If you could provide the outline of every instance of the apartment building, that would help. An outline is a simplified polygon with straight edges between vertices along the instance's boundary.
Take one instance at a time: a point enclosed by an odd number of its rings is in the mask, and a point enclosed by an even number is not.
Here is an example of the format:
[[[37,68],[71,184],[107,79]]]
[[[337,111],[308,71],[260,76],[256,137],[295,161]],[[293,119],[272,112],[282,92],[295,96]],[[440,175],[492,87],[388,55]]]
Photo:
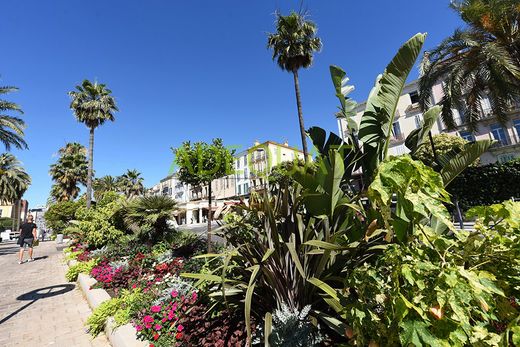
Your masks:
[[[265,189],[268,185],[267,175],[273,167],[285,161],[291,161],[297,158],[304,160],[303,152],[294,147],[290,147],[287,142],[282,144],[271,141],[261,143],[256,141],[253,146],[235,155],[234,173],[213,181],[211,186],[212,202],[211,210],[215,212],[229,204],[234,204],[243,199],[247,199],[251,191]],[[178,224],[193,224],[207,222],[209,208],[208,186],[192,186],[181,183],[174,173],[163,179],[149,190],[152,195],[168,195],[177,201],[180,209],[175,217]]]
[[[27,200],[19,200],[16,204],[9,203],[5,203],[0,206],[0,218],[12,218],[16,220],[20,219],[21,222],[25,222],[26,218],[28,214],[28,207],[29,205]],[[19,227],[20,222],[15,225],[15,228]]]
[[[492,139],[498,141],[488,151],[481,156],[481,164],[487,164],[497,162],[503,162],[520,157],[520,108],[516,107],[511,113],[510,119],[505,126],[501,125],[492,114],[489,100],[485,97],[481,102],[481,111],[483,116],[479,123],[476,131],[472,132],[464,124],[463,114],[456,109],[453,110],[455,121],[458,127],[454,130],[448,130],[440,118],[432,128],[432,134],[446,133],[472,141],[486,139]],[[418,79],[406,85],[399,100],[392,129],[392,137],[388,152],[392,155],[401,155],[409,152],[404,143],[407,136],[422,124],[422,112],[419,106]],[[433,104],[439,103],[443,95],[442,84],[440,83],[433,87],[432,94]],[[358,105],[355,121],[359,124],[366,105],[366,102]],[[346,121],[339,119],[338,125],[341,136],[345,138],[347,130]]]

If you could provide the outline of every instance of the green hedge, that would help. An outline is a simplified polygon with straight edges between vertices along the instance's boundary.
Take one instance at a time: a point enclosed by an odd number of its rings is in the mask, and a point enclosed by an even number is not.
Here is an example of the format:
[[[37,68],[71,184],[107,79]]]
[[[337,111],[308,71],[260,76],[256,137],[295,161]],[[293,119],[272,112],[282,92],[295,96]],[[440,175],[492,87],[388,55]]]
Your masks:
[[[499,163],[476,167],[469,167],[450,184],[447,189],[449,193],[458,198],[460,206],[464,211],[474,206],[487,205],[498,203],[513,198],[520,198],[520,160],[518,159],[506,163],[500,164]]]

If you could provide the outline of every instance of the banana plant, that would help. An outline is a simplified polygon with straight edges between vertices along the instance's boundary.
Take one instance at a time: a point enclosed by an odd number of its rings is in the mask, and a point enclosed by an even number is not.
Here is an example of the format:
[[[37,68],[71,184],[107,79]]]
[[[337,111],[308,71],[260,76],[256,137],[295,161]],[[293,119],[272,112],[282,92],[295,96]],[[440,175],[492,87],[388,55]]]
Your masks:
[[[361,166],[363,172],[364,180],[368,186],[379,163],[387,157],[390,140],[392,135],[391,131],[399,99],[409,74],[415,63],[423,45],[426,35],[419,33],[414,36],[403,45],[386,68],[383,74],[378,77],[366,103],[366,107],[361,119],[359,131],[353,119],[357,105],[347,95],[354,89],[348,83],[345,72],[337,66],[330,66],[331,76],[336,94],[340,102],[339,110],[335,117],[346,119],[348,132],[344,141],[336,135],[331,133],[329,140],[325,142],[326,134],[324,130],[316,127],[310,128],[308,132],[314,144],[322,156],[328,157],[329,146],[323,144],[330,143],[345,149],[343,152],[346,174],[350,175]]]

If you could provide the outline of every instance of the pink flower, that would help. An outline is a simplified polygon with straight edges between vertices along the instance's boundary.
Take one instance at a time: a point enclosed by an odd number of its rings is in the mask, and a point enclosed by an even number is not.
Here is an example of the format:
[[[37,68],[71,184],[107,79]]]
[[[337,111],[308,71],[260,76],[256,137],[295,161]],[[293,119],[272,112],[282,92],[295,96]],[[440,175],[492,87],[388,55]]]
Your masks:
[[[194,301],[196,301],[198,297],[197,293],[195,292],[193,292],[192,295],[191,299]]]
[[[181,324],[180,323],[177,327],[178,332],[182,332],[184,329],[183,325]]]
[[[164,319],[163,317],[161,321],[163,322],[161,323],[164,323],[168,320],[165,316]]]
[[[177,302],[176,304],[175,302],[172,306],[172,310],[175,310],[173,311],[177,310],[178,306]]]
[[[145,323],[152,323],[154,320],[154,318],[149,315],[145,315],[147,316],[144,316],[143,321]]]
[[[151,324],[150,323],[146,323],[145,326],[146,329],[150,329],[151,328]]]
[[[168,314],[168,320],[172,320],[174,317],[175,316],[173,311],[169,311]]]
[[[178,292],[174,290],[171,292],[172,297],[175,298],[178,296]]]
[[[137,331],[142,331],[143,330],[143,326],[139,325],[137,325],[136,328]]]
[[[157,313],[161,311],[161,306],[156,305],[151,307],[151,311],[154,313]]]
[[[134,283],[132,286],[133,289],[137,288],[137,284]]]
[[[157,323],[154,327],[156,331],[157,329],[157,331],[161,330],[162,326],[158,324]]]

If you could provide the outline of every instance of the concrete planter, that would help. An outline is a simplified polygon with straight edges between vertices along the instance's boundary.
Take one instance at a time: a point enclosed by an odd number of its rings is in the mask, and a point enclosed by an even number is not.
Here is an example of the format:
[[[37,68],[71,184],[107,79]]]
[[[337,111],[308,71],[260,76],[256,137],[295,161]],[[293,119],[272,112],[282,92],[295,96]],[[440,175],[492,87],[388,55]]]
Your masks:
[[[113,317],[109,317],[105,324],[105,333],[113,347],[145,347],[149,346],[149,342],[138,340],[137,338],[135,328],[130,324],[126,324],[120,327],[114,328],[115,322]],[[110,299],[110,295],[103,289],[89,289],[98,281],[86,274],[80,272],[77,282],[87,301],[92,310],[99,306],[103,302]],[[68,266],[71,266],[77,263],[76,259],[68,261]]]
[[[56,243],[58,244],[62,244],[63,242],[64,235],[62,234],[57,234],[56,239]]]

